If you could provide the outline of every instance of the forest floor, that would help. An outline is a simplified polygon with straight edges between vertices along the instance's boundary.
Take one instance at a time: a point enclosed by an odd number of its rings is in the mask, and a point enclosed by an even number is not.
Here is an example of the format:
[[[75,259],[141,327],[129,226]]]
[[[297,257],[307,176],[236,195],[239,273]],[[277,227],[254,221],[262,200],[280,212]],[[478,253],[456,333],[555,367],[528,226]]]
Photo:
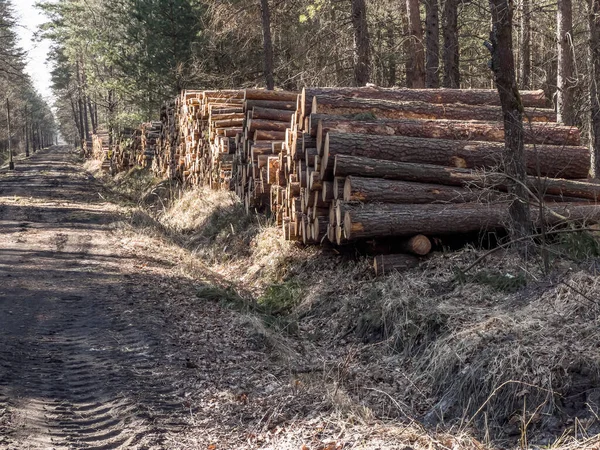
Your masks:
[[[274,227],[253,223],[221,199],[184,195],[167,211],[170,188],[161,183],[150,186],[147,206],[118,195],[103,180],[86,171],[79,156],[65,147],[55,147],[18,162],[15,172],[0,171],[0,449],[136,448],[141,449],[403,449],[598,448],[597,429],[599,346],[596,297],[595,268],[573,268],[569,277],[521,289],[504,303],[480,281],[474,297],[438,281],[447,278],[448,261],[441,258],[411,278],[400,276],[374,281],[364,261],[281,244]],[[540,304],[549,304],[553,312],[543,311],[552,329],[544,332]],[[210,221],[195,210],[199,200],[209,204]],[[574,282],[582,294],[578,296],[559,289]],[[539,445],[529,444],[537,427]],[[150,210],[160,204],[160,221]],[[461,309],[447,306],[454,301],[467,305]],[[549,389],[565,388],[555,396]],[[466,254],[451,257],[454,264]]]

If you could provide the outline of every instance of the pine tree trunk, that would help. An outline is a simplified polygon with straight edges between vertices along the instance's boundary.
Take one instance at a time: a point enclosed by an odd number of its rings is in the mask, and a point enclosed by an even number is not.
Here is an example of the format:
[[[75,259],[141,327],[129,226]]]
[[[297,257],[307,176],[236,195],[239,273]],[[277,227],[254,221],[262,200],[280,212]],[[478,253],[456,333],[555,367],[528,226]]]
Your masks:
[[[574,65],[572,47],[573,43],[572,6],[571,0],[558,0],[557,19],[558,59],[557,74],[557,107],[558,121],[568,125],[574,125],[573,90],[573,69]]]
[[[505,140],[504,171],[515,181],[509,184],[509,192],[513,193],[515,198],[509,207],[509,212],[511,219],[511,232],[514,239],[522,238],[530,234],[531,228],[530,214],[527,191],[525,187],[527,167],[524,143],[523,106],[520,98],[516,81],[512,39],[513,15],[511,0],[490,0],[490,4],[492,19],[492,30],[490,34],[492,61],[492,68],[502,104],[505,129]]]
[[[531,0],[521,0],[520,19],[520,24],[521,28],[519,37],[520,51],[519,80],[519,85],[521,90],[525,90],[530,89],[531,83],[531,3],[530,5]]]
[[[458,4],[460,0],[445,0],[443,12],[443,26],[444,46],[443,50],[444,74],[443,86],[446,88],[460,88],[460,67],[459,63],[460,59],[459,51],[458,28]]]
[[[355,82],[357,86],[363,86],[369,82],[370,76],[370,40],[368,30],[366,8],[365,0],[352,0],[352,21],[354,32],[354,40],[355,66],[354,70]]]
[[[426,88],[439,88],[439,11],[438,0],[426,0]]]
[[[274,79],[273,70],[274,65],[273,58],[273,49],[271,31],[271,22],[269,4],[268,0],[261,0],[261,11],[263,35],[264,66],[264,72],[267,90],[274,90]]]
[[[590,36],[589,46],[590,56],[590,89],[591,111],[591,126],[593,138],[592,142],[594,162],[594,176],[600,179],[600,82],[600,0],[590,0],[590,14],[589,18]]]
[[[408,26],[410,41],[408,46],[410,49],[408,56],[409,60],[407,67],[407,87],[412,88],[425,88],[425,68],[423,40],[423,33],[420,15],[419,0],[406,0],[406,5],[408,21]]]

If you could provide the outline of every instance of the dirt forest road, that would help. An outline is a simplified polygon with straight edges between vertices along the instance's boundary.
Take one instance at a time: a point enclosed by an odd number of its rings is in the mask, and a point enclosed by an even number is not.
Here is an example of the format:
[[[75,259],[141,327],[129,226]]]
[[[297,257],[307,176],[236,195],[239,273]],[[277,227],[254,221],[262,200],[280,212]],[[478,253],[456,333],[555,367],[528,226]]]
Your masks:
[[[18,162],[16,172],[0,171],[0,449],[111,449],[246,448],[249,438],[270,426],[268,412],[257,407],[247,408],[248,391],[257,396],[257,386],[274,384],[265,380],[269,357],[249,344],[252,333],[220,305],[197,298],[194,283],[172,269],[175,264],[162,256],[158,244],[121,231],[117,224],[123,220],[121,208],[103,200],[101,185],[78,164],[76,156],[64,147],[55,147]],[[276,381],[278,373],[268,372]]]

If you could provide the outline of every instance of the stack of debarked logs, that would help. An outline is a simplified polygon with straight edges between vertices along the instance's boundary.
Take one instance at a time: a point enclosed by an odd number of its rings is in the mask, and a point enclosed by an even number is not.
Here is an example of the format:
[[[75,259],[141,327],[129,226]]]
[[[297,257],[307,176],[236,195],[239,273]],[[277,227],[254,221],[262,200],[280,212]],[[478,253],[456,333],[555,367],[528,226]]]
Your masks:
[[[422,256],[431,250],[431,237],[502,228],[508,225],[508,205],[513,199],[506,193],[508,182],[496,169],[503,166],[504,142],[503,116],[497,92],[493,90],[427,90],[366,88],[306,88],[301,94],[251,89],[236,91],[202,91],[182,94],[172,111],[179,116],[163,124],[163,139],[175,144],[174,173],[185,179],[196,173],[194,183],[234,189],[249,209],[269,208],[288,239],[310,244],[328,241],[338,245],[369,239],[396,237],[401,250]],[[525,109],[525,148],[528,172],[527,187],[531,192],[533,206],[538,199],[544,200],[544,208],[532,206],[533,221],[540,222],[540,209],[546,224],[553,225],[571,218],[579,221],[597,219],[600,214],[595,202],[600,193],[600,186],[586,180],[590,169],[590,151],[581,145],[579,129],[558,125],[554,111],[548,108],[542,91],[526,91],[520,93]],[[375,259],[378,272],[415,263],[416,258],[389,255]],[[224,161],[228,164],[225,170],[216,170]]]

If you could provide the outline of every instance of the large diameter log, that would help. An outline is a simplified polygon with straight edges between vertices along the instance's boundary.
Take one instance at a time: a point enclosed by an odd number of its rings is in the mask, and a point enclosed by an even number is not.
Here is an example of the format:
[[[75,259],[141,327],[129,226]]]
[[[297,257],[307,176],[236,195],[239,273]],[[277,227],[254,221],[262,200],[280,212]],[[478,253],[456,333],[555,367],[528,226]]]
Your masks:
[[[443,166],[474,169],[495,167],[501,163],[504,152],[504,145],[500,143],[443,140],[394,136],[380,136],[340,133],[329,133],[326,135],[320,172],[323,180],[330,180],[333,175],[333,156],[340,154],[368,157],[373,159],[430,164]],[[590,169],[590,156],[589,149],[585,147],[566,147],[539,145],[533,146],[525,145],[528,173],[534,175],[540,174],[545,176],[580,179],[587,177]]]
[[[410,137],[459,140],[504,142],[504,125],[500,122],[465,121],[445,120],[407,119],[355,120],[340,116],[316,115],[310,119],[316,123],[316,145],[319,150],[326,133],[331,131],[338,132],[362,134],[389,135],[398,135]],[[524,135],[524,144],[562,145],[581,145],[580,130],[575,127],[563,126],[556,123],[531,123],[525,126]]]
[[[345,209],[343,226],[345,237],[349,240],[388,236],[408,236],[416,234],[434,235],[453,234],[504,228],[509,224],[508,204],[465,203],[449,205],[405,205],[371,204]],[[545,209],[543,219],[549,225],[556,225],[570,222],[585,223],[597,223],[600,219],[600,207],[593,205],[569,204],[555,204]],[[532,206],[531,215],[536,226],[541,224],[539,210]]]
[[[315,96],[339,96],[357,98],[404,101],[416,101],[430,103],[445,104],[458,103],[470,105],[488,105],[501,106],[497,90],[491,89],[394,89],[375,87],[329,87],[325,88],[304,88],[301,95],[300,105],[310,104]],[[532,107],[543,108],[549,106],[543,90],[535,91],[520,91],[521,100],[525,107]]]
[[[272,120],[285,122],[289,122],[293,116],[293,112],[284,111],[276,109],[271,109],[258,107],[254,107],[251,112],[252,112],[252,118],[255,119]]]
[[[316,141],[315,145],[320,152],[326,132],[333,131],[344,133],[373,134],[378,135],[416,137],[436,139],[446,139],[468,141],[504,142],[504,125],[500,122],[486,122],[447,120],[393,119],[371,120],[354,120],[341,116],[329,116],[317,114],[311,117],[311,132],[315,137]],[[578,128],[565,126],[554,123],[530,123],[526,127],[523,139],[526,144],[555,145],[581,145],[581,134]]]
[[[259,89],[244,89],[244,100],[258,100],[279,101],[283,101],[292,102],[296,103],[299,94],[294,92]]]
[[[453,168],[427,164],[422,164],[388,161],[340,154],[335,156],[334,171],[334,177],[347,177],[354,176],[409,181],[421,183],[432,183],[450,186],[474,186],[482,188],[489,187],[503,191],[507,190],[507,181],[506,176],[500,173],[483,173],[468,169]],[[529,176],[527,180],[527,185],[530,190],[542,197],[551,196],[587,199],[596,201],[600,200],[600,183],[553,178]]]
[[[406,181],[389,180],[378,178],[366,178],[350,176],[345,179],[343,200],[347,202],[358,201],[365,203],[395,203],[399,204],[440,203],[461,203],[475,201],[482,195],[482,191],[472,191],[465,188],[435,184]]]
[[[395,272],[401,272],[418,266],[420,262],[419,258],[415,256],[403,254],[394,254],[392,255],[381,255],[374,258],[374,268],[376,276],[381,276]]]
[[[336,115],[355,114],[362,114],[366,117],[396,119],[402,118],[427,119],[472,120],[502,121],[503,117],[501,106],[475,106],[456,104],[446,104],[442,105],[420,102],[398,102],[383,100],[370,100],[328,96],[313,97],[312,114],[332,114]],[[556,122],[556,113],[550,109],[525,110],[524,119],[533,122]]]

